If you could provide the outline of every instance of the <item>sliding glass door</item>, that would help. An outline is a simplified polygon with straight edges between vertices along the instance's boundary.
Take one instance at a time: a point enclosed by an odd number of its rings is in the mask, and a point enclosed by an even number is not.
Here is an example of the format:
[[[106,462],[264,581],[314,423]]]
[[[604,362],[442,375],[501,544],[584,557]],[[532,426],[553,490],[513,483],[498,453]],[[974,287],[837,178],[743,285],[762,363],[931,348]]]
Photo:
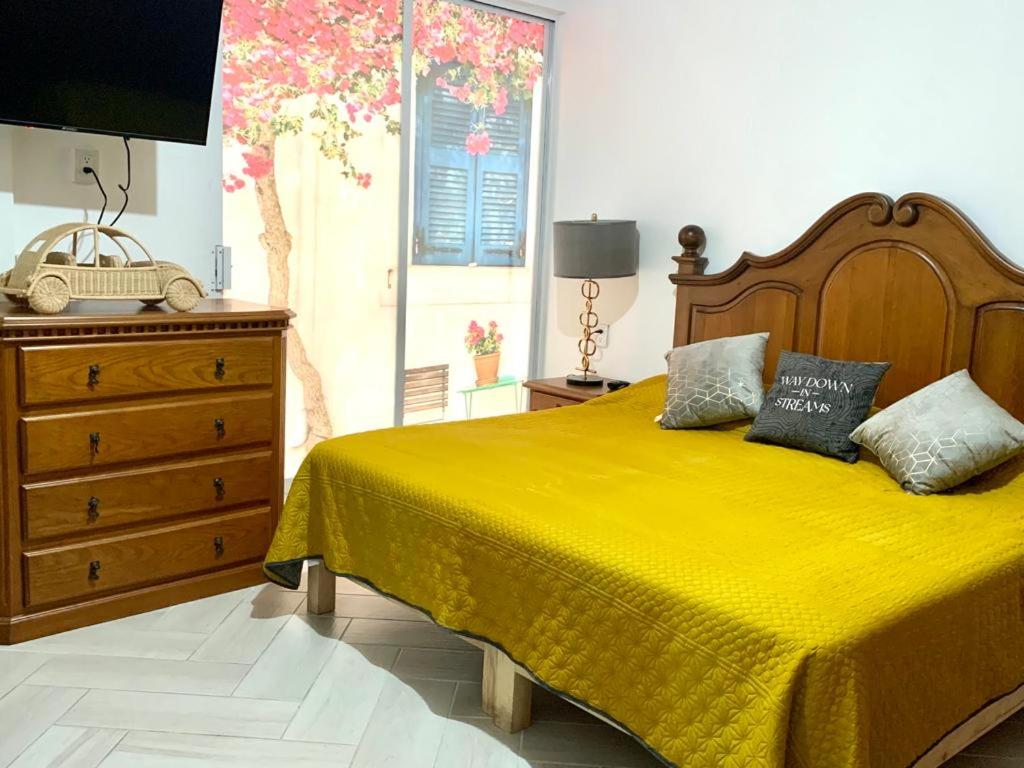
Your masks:
[[[405,381],[400,419],[406,423],[458,419],[515,412],[523,403],[521,384],[529,369],[538,226],[539,174],[543,152],[544,53],[547,30],[545,23],[483,6],[444,0],[415,0],[413,78],[410,87],[414,119],[412,131],[411,247],[408,256],[404,346]]]
[[[331,436],[387,426],[399,421],[452,419],[514,410],[529,360],[540,168],[545,24],[498,11],[443,0],[226,0],[223,33],[224,240],[233,252],[229,296],[290,307],[296,314],[288,343],[287,437],[289,475],[314,443]],[[479,377],[468,345],[486,354],[501,346],[498,370]]]

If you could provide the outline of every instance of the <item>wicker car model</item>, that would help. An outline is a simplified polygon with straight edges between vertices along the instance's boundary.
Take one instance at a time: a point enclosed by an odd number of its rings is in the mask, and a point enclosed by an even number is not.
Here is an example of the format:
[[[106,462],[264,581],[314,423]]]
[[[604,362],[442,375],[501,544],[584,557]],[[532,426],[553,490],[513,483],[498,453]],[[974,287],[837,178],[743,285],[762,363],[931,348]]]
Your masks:
[[[0,291],[18,303],[26,303],[35,311],[44,314],[55,314],[63,310],[71,299],[116,299],[135,298],[150,306],[166,301],[176,311],[192,310],[206,294],[200,282],[179,265],[154,259],[137,239],[121,230],[87,223],[60,225],[44,231],[25,247],[17,259],[14,268],[0,275]],[[121,251],[112,255],[100,253],[100,237],[108,238]],[[145,255],[144,259],[133,261],[125,244],[134,244]],[[91,239],[91,253],[79,261],[79,244]],[[56,247],[71,238],[71,251],[57,251]]]

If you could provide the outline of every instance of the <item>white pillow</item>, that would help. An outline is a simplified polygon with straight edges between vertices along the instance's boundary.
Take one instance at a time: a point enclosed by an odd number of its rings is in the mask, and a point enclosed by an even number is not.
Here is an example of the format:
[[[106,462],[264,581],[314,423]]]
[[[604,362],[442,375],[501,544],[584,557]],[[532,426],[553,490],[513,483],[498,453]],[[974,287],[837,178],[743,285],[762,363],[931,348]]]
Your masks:
[[[711,340],[675,348],[667,354],[668,376],[666,404],[660,422],[663,429],[675,429],[707,426],[757,416],[764,399],[763,374],[765,351],[769,333],[756,334]]]
[[[928,494],[950,489],[1006,461],[1024,450],[1024,426],[980,389],[965,370],[961,370],[908,396],[870,418],[852,432],[850,439],[875,453],[891,476],[907,491],[917,494]]]

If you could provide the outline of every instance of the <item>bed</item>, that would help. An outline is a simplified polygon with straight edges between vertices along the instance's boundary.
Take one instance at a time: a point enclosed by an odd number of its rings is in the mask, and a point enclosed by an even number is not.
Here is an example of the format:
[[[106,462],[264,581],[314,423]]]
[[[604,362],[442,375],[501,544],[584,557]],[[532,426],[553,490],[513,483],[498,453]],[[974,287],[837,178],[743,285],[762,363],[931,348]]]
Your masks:
[[[663,406],[665,377],[655,377],[587,404],[502,418],[370,432],[325,442],[311,452],[295,480],[264,568],[271,580],[296,588],[303,562],[310,559],[310,610],[328,610],[334,573],[350,576],[427,613],[436,623],[485,646],[484,707],[507,730],[528,725],[530,686],[543,684],[632,734],[668,765],[791,768],[935,767],[1024,704],[1024,460],[1016,459],[951,494],[907,496],[868,453],[858,465],[742,440],[746,422],[702,430],[662,431],[652,422]],[[726,272],[705,276],[701,229],[683,228],[676,272],[675,344],[770,330],[766,382],[783,347],[836,358],[893,362],[876,401],[882,407],[951,372],[968,366],[979,385],[1019,419],[1024,415],[1024,345],[1024,273],[1002,257],[959,211],[933,196],[863,194],[838,203],[790,247],[768,258],[746,254]]]

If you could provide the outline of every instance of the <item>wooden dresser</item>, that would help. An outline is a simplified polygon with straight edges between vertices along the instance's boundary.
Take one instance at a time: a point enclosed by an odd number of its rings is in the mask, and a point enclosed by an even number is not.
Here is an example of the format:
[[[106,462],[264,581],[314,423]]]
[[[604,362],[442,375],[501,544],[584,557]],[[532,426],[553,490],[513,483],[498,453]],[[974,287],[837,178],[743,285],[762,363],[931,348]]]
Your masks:
[[[207,300],[188,314],[131,302],[76,302],[62,315],[46,316],[0,301],[0,417],[3,429],[0,534],[0,643],[8,644],[259,583],[262,562],[278,517],[283,490],[282,441],[285,335],[291,312],[230,300]]]

